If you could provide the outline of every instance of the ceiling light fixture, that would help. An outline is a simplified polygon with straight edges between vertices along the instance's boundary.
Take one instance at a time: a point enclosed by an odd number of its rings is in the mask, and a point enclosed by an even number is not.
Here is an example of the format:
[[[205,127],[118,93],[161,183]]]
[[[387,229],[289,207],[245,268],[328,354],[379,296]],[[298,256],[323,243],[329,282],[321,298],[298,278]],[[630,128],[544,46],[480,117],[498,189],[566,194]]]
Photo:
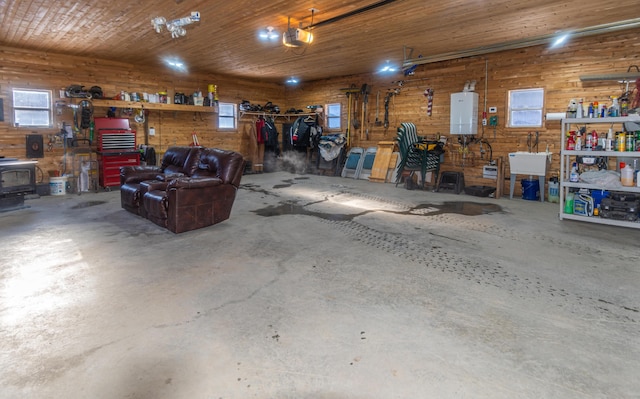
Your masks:
[[[552,42],[551,48],[556,48],[560,46],[566,42],[569,37],[569,34],[563,34],[559,36],[558,36],[553,43]]]
[[[181,60],[178,58],[170,58],[168,57],[163,59],[163,61],[169,68],[179,72],[187,72],[187,68],[185,63]]]
[[[200,21],[200,13],[196,11],[193,11],[190,16],[185,17],[168,21],[163,17],[156,17],[151,20],[153,28],[157,33],[161,33],[164,26],[171,34],[172,38],[175,38],[186,35],[186,29],[183,27],[192,23]]]
[[[259,33],[259,37],[264,40],[272,41],[277,40],[279,36],[278,32],[276,32],[272,26],[268,26],[265,30]]]
[[[299,81],[298,79],[294,77],[290,77],[286,82],[287,84],[294,85],[298,83],[299,83]]]
[[[397,72],[399,69],[398,67],[392,64],[391,63],[388,59],[385,64],[380,68],[378,72],[386,74],[389,74]]]

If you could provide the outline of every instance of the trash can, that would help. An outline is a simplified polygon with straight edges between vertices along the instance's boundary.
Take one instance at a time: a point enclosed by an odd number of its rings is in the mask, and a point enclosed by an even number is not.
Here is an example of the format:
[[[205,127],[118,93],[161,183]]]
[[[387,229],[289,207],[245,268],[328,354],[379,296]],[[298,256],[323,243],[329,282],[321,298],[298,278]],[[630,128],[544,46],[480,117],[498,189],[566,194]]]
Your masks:
[[[539,200],[540,191],[538,179],[521,179],[522,191],[522,198],[526,200]]]

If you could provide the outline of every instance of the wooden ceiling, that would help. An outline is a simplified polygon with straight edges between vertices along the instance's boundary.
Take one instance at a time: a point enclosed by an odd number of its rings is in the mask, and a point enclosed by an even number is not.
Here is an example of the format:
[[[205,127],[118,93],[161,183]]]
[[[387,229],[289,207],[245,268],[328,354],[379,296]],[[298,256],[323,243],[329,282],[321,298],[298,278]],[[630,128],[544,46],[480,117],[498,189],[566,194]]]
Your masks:
[[[306,81],[373,72],[387,60],[401,67],[405,47],[413,49],[413,57],[428,57],[554,34],[559,31],[571,30],[628,20],[639,15],[637,0],[617,0],[613,2],[586,0],[571,2],[552,0],[385,0],[304,0],[295,2],[288,0],[235,0],[231,1],[193,0],[0,0],[0,45],[49,52],[63,53],[144,65],[161,65],[164,57],[176,57],[184,61],[189,71],[219,74],[283,83],[291,75]],[[273,42],[260,42],[257,32],[271,25],[281,34],[287,28],[289,19],[292,27],[313,25],[314,42],[308,46],[294,49],[283,46],[280,39]],[[187,36],[172,39],[168,32],[156,33],[151,24],[152,17],[162,16],[169,20],[189,16],[192,11],[200,11],[201,21],[186,26]]]

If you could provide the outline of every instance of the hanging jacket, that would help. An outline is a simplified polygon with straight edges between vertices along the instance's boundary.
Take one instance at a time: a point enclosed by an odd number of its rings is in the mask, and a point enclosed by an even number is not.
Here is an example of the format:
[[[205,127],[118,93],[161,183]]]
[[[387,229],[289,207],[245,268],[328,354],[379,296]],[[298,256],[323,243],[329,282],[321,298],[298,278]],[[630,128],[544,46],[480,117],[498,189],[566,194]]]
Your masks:
[[[265,120],[261,115],[256,121],[255,125],[256,129],[257,137],[257,143],[260,144],[264,144],[265,142],[265,138],[263,134],[263,128],[265,124]]]
[[[272,118],[269,120],[265,120],[264,126],[262,128],[262,135],[264,139],[265,145],[265,150],[274,152],[278,155],[280,153],[278,137],[279,134]]]

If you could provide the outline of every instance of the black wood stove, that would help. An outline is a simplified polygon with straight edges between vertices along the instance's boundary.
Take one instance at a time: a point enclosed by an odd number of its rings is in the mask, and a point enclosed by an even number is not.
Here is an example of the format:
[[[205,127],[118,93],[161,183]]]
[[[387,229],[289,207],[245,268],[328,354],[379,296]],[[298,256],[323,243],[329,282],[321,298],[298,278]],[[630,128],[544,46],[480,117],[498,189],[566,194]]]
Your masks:
[[[0,157],[0,210],[5,210],[9,208],[21,207],[24,203],[24,196],[27,194],[35,193],[36,189],[35,176],[35,166],[38,161],[26,161],[13,158],[8,158]]]

